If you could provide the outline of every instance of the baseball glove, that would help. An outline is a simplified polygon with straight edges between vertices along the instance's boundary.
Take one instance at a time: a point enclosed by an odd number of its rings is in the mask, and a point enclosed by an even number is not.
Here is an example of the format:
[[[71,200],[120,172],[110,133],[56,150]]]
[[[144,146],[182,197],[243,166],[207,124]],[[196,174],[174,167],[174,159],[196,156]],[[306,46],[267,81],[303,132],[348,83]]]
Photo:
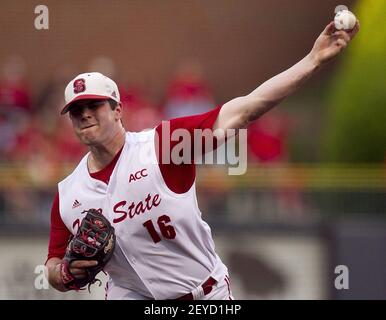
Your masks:
[[[96,275],[100,272],[112,257],[115,246],[116,239],[114,229],[106,218],[102,215],[101,210],[92,209],[83,212],[87,214],[83,219],[79,228],[75,236],[70,241],[67,247],[66,252],[61,265],[61,278],[64,285],[67,289],[74,290],[80,290],[87,285],[90,291],[90,285],[97,281],[101,284],[100,280],[96,279]],[[98,265],[86,268],[87,276],[81,279],[75,277],[70,271],[70,264],[76,260],[94,260],[98,261]]]

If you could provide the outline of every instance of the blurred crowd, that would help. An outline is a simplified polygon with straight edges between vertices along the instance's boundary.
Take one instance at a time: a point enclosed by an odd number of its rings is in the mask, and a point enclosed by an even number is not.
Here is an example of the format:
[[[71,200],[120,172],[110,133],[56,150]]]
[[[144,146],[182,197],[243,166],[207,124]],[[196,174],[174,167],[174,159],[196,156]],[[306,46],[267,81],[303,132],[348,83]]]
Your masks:
[[[60,166],[67,163],[72,168],[88,150],[77,139],[73,133],[69,117],[59,115],[64,103],[64,89],[68,82],[77,74],[84,72],[65,65],[52,72],[52,77],[38,87],[38,92],[34,92],[27,76],[28,66],[21,56],[9,56],[0,66],[0,164],[2,169],[11,164],[17,164],[27,170],[29,184],[25,187],[12,187],[9,182],[3,185],[0,194],[0,220],[8,219],[21,221],[49,223],[49,213],[53,191],[52,186],[62,174],[57,171]],[[95,57],[85,70],[100,72],[115,80],[118,84],[124,111],[123,123],[126,131],[139,131],[154,127],[163,120],[203,113],[226,101],[218,102],[205,76],[204,68],[197,61],[187,59],[178,64],[165,85],[161,97],[155,97],[144,76],[134,72],[130,75],[122,75],[118,73],[114,62],[108,57]],[[249,127],[248,132],[248,159],[249,163],[258,162],[267,165],[288,161],[287,142],[289,126],[288,116],[279,110],[272,110]],[[206,212],[225,212],[227,207],[240,206],[240,202],[246,203],[245,197],[256,200],[256,191],[243,192],[239,198],[235,192],[233,197],[226,197],[226,191],[218,184],[213,195],[205,189],[200,199],[201,205]],[[259,194],[259,203],[264,204],[263,212],[277,200],[285,205],[287,214],[290,203],[298,209],[298,197],[296,192],[289,195],[277,189],[274,194]],[[255,212],[255,206],[251,206],[251,212]],[[228,203],[223,201],[224,197],[229,199]]]
[[[107,57],[96,57],[82,71],[69,65],[63,65],[52,72],[52,76],[43,83],[32,83],[27,80],[35,78],[29,72],[27,63],[21,56],[12,55],[0,62],[0,224],[5,221],[49,224],[49,214],[55,185],[81,158],[88,151],[76,138],[68,115],[61,116],[60,112],[64,104],[64,89],[68,82],[78,74],[87,71],[98,71],[115,80],[119,87],[123,109],[123,123],[126,131],[140,131],[155,127],[163,120],[203,113],[208,111],[225,102],[215,96],[215,91],[209,83],[204,67],[197,60],[187,59],[177,64],[162,88],[154,88],[147,80],[145,75],[133,70],[127,74],[120,74],[113,60]],[[317,193],[309,195],[301,186],[294,185],[289,188],[284,185],[276,184],[260,187],[258,180],[254,187],[246,188],[228,185],[222,177],[225,172],[220,168],[206,166],[205,174],[213,183],[199,186],[199,194],[200,208],[214,217],[218,215],[239,221],[255,221],[256,217],[269,220],[303,221],[322,210],[325,202],[331,203],[331,197],[325,199]],[[293,159],[288,146],[293,127],[298,128],[299,122],[282,108],[274,108],[248,127],[248,171],[255,162],[260,173],[267,167],[285,166]],[[11,168],[16,163],[15,170]]]
[[[41,88],[39,92],[31,92],[31,84],[27,80],[28,67],[21,56],[10,56],[2,63],[0,71],[0,162],[16,162],[41,163],[45,166],[49,164],[78,161],[86,150],[72,133],[71,124],[68,116],[60,116],[59,112],[64,104],[64,89],[67,83],[78,73],[69,66],[63,66],[56,70]],[[118,84],[124,109],[124,125],[127,131],[139,131],[155,126],[163,120],[206,112],[220,104],[216,99],[211,88],[206,79],[202,66],[196,61],[188,59],[177,65],[165,87],[163,97],[154,98],[140,76],[136,75],[135,79],[117,74],[117,69],[113,61],[107,57],[95,57],[87,68],[91,71],[98,71],[114,79]],[[287,159],[286,137],[288,132],[288,119],[280,112],[276,110],[267,114],[248,129],[248,139],[249,161],[272,162],[283,161]]]

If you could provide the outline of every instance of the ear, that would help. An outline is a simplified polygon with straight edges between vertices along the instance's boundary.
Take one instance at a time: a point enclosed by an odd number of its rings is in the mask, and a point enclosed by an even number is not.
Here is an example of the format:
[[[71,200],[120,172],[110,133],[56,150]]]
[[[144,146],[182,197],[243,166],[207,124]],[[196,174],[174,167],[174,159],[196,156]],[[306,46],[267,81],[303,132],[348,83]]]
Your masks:
[[[74,118],[70,112],[68,112],[68,116],[67,114],[69,120],[73,123],[74,122]]]
[[[114,111],[115,111],[115,119],[117,120],[121,120],[121,119],[123,115],[123,106],[121,102],[116,106],[116,107]]]

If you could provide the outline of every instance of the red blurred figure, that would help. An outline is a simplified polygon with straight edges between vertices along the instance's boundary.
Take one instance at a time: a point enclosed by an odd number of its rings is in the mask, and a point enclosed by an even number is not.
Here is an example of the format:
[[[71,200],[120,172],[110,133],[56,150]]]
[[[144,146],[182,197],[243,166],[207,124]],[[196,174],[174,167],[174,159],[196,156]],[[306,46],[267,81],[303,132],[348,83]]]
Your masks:
[[[11,107],[11,111],[31,111],[31,102],[29,89],[27,83],[25,79],[25,63],[24,59],[18,56],[10,56],[5,62],[3,66],[1,71],[0,88],[0,108],[7,108],[9,113]]]
[[[130,127],[131,131],[137,132],[155,127],[158,123],[162,121],[161,113],[157,107],[152,101],[145,93],[143,89],[137,84],[132,84],[124,88],[120,86],[119,89],[121,96],[121,101],[125,110],[123,116],[123,123],[126,129]]]
[[[24,124],[21,128],[16,138],[16,142],[10,156],[13,161],[17,161],[24,162],[33,158],[39,156],[43,147],[49,139],[44,134],[41,127],[41,123],[39,117],[32,115]]]
[[[0,133],[2,138],[0,141],[0,160],[5,160],[9,158],[12,151],[15,146],[18,134],[24,125],[25,121],[28,121],[28,116],[31,110],[31,102],[30,95],[27,83],[25,79],[25,61],[19,56],[14,55],[7,58],[2,67],[0,78]]]
[[[167,119],[175,118],[189,115],[193,115],[206,112],[213,108],[215,105],[212,93],[206,81],[205,81],[202,68],[200,64],[192,60],[186,60],[178,66],[174,78],[171,82],[168,89],[165,106],[164,107],[164,114]]]
[[[287,143],[286,139],[288,135],[288,119],[284,114],[277,110],[272,110],[271,112],[266,114],[248,127],[248,139],[249,161],[268,162],[278,162],[287,161],[288,157]]]

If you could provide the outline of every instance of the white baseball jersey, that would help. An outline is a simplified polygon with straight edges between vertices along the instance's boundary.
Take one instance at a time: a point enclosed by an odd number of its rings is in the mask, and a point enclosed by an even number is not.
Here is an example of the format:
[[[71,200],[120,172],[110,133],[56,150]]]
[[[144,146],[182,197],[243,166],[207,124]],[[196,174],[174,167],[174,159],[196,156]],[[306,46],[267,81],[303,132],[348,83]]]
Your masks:
[[[227,273],[227,269],[216,253],[210,227],[202,220],[196,197],[195,182],[187,192],[180,194],[172,192],[164,181],[157,160],[154,142],[155,129],[149,131],[136,133],[128,132],[123,149],[110,178],[108,185],[91,177],[88,171],[87,163],[88,153],[81,161],[72,174],[59,183],[59,205],[61,218],[68,229],[75,234],[84,215],[81,211],[93,208],[100,209],[114,226],[117,238],[117,244],[113,257],[105,269],[115,284],[137,292],[146,297],[157,299],[172,299],[192,291],[210,276],[218,280]],[[143,162],[144,154],[147,161]]]

